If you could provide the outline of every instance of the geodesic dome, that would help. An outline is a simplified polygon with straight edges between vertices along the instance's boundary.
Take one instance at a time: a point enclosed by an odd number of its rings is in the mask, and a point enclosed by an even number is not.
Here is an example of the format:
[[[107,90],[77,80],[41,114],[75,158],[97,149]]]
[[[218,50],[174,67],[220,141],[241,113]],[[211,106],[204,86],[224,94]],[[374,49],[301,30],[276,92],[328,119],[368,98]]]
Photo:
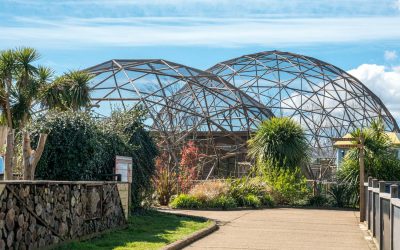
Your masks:
[[[246,163],[246,143],[261,121],[274,117],[290,117],[300,123],[305,130],[315,158],[333,156],[331,137],[341,137],[357,128],[369,126],[372,120],[379,118],[383,120],[386,130],[398,132],[399,128],[395,120],[380,99],[358,80],[339,68],[314,58],[286,52],[268,51],[240,57],[219,63],[205,71],[164,60],[110,60],[86,70],[95,75],[91,85],[91,96],[93,111],[106,116],[110,115],[112,109],[128,110],[139,106],[147,111],[146,127],[157,135],[164,150],[171,154],[177,164],[179,160],[179,151],[184,142],[194,140],[205,155],[210,167],[208,175],[221,165],[234,166],[234,172],[239,172],[239,163]]]
[[[368,127],[371,121],[378,118],[382,119],[388,131],[400,131],[397,123],[380,99],[358,80],[346,72],[330,64],[311,57],[286,52],[274,51],[268,51],[239,57],[219,63],[207,70],[209,72],[219,76],[229,82],[272,111],[276,117],[290,117],[300,123],[306,132],[315,157],[332,157],[332,137],[341,137],[357,128]]]
[[[147,111],[147,118],[144,123],[150,130],[156,132],[158,138],[162,141],[161,145],[178,161],[177,149],[181,147],[182,143],[190,139],[199,141],[203,150],[211,160],[220,159],[233,156],[239,153],[243,153],[250,131],[254,130],[261,121],[273,116],[271,111],[234,86],[214,75],[203,71],[163,60],[111,60],[87,69],[91,73],[95,76],[91,84],[91,96],[93,111],[101,115],[110,115],[112,109],[128,110],[139,106]]]

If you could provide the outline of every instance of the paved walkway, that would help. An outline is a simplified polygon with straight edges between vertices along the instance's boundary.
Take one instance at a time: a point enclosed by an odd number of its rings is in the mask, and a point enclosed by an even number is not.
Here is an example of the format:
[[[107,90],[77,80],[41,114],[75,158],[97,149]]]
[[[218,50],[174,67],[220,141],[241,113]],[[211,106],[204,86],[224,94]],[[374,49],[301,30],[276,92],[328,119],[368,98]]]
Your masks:
[[[220,226],[219,230],[187,247],[188,250],[201,249],[310,249],[350,249],[355,250],[360,249],[373,249],[362,232],[357,217],[359,212],[348,211],[310,209],[275,208],[275,209],[228,211],[194,211],[180,210],[176,212],[187,214],[202,216],[217,220]]]

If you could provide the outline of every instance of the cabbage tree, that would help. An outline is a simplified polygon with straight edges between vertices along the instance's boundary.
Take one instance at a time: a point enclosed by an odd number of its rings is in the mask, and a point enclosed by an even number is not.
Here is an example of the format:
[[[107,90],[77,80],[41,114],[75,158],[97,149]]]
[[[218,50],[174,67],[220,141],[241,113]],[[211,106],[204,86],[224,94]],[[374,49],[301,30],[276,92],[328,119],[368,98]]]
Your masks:
[[[261,123],[255,134],[248,142],[248,156],[256,161],[259,165],[266,165],[269,167],[277,167],[288,168],[293,170],[297,167],[305,167],[309,161],[309,146],[304,131],[299,124],[289,118],[272,118]]]
[[[30,144],[30,136],[28,131],[25,131],[26,126],[34,113],[36,108],[41,107],[52,109],[57,107],[49,104],[53,101],[63,104],[64,109],[68,108],[77,110],[88,105],[90,99],[89,92],[87,85],[91,77],[87,73],[76,71],[72,71],[57,79],[69,88],[60,89],[54,89],[60,86],[54,84],[53,70],[47,67],[37,65],[37,62],[40,57],[39,53],[33,48],[21,47],[23,48],[11,49],[0,52],[0,99],[1,117],[0,121],[7,131],[7,137],[5,159],[5,179],[13,179],[13,167],[16,161],[14,156],[15,144],[15,132],[22,133],[22,145],[23,173],[24,179],[33,179],[36,166],[41,156],[46,142],[47,134],[41,134],[39,139],[37,148],[33,150]],[[48,92],[55,93],[53,92],[61,93],[50,100]]]

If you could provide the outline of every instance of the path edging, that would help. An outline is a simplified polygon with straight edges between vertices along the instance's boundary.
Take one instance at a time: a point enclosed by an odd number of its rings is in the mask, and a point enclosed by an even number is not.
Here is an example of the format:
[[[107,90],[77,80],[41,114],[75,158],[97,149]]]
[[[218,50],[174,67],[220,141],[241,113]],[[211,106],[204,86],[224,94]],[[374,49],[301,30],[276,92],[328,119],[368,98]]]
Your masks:
[[[172,243],[161,249],[165,250],[178,250],[183,248],[204,237],[218,230],[219,228],[216,221],[205,217],[198,216],[188,215],[177,213],[169,213],[177,216],[184,217],[194,218],[207,220],[212,222],[212,224],[206,228],[200,230],[182,239]]]

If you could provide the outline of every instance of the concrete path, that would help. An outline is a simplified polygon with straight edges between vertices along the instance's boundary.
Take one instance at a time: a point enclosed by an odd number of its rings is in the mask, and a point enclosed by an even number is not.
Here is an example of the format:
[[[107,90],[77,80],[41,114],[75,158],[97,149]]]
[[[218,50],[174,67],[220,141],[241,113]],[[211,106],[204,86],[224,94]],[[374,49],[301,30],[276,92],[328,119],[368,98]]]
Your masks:
[[[177,210],[176,212],[193,215],[203,216],[217,220],[220,226],[219,230],[185,248],[190,250],[199,249],[308,249],[350,249],[355,250],[360,249],[374,249],[360,228],[357,216],[359,212],[348,211],[310,209],[277,208],[273,209],[230,211],[197,211]]]

